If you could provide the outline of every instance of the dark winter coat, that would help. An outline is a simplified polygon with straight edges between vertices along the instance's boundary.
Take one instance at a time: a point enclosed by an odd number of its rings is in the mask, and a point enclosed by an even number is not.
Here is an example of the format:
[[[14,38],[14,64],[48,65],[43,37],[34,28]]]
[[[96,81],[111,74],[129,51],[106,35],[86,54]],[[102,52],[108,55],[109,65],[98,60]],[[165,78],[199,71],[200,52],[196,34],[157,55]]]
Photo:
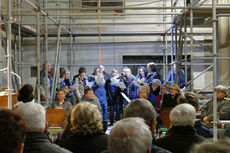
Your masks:
[[[27,133],[26,138],[24,144],[24,149],[23,153],[71,153],[71,152],[52,143],[51,142],[48,136],[43,133],[39,132],[35,132],[33,133]]]
[[[65,148],[73,152],[74,153],[101,153],[102,151],[107,149],[107,143],[108,137],[109,136],[105,135],[89,136],[91,135],[84,136],[72,135],[70,136],[65,137],[63,141],[61,142],[60,146]]]
[[[200,143],[204,141],[205,139],[202,137],[197,135],[196,130],[191,126],[172,126],[167,133],[167,135],[163,137],[156,140],[156,145],[170,151],[174,153],[188,153],[191,149],[194,144]]]
[[[178,94],[173,97],[172,96],[171,94],[164,94],[163,97],[162,107],[161,105],[162,109],[164,107],[175,107],[178,103],[177,104],[177,99],[179,96],[179,94]]]

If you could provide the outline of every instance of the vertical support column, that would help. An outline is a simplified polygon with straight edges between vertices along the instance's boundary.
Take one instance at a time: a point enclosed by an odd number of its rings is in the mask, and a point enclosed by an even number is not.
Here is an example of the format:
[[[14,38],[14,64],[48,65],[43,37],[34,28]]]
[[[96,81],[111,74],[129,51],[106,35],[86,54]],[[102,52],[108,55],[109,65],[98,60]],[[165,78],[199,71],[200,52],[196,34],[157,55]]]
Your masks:
[[[187,79],[188,75],[188,68],[187,53],[187,29],[186,16],[186,12],[184,15],[184,48],[185,62],[185,86],[186,84],[185,89],[187,92],[187,87],[188,77]]]
[[[193,59],[194,61],[193,56],[193,10],[191,6],[190,11],[190,34],[191,32],[190,36],[191,34],[190,41],[190,49],[191,47],[190,54],[190,61],[191,75],[191,83],[190,88],[192,92],[194,88],[194,82],[193,77],[194,79],[193,72],[193,68],[194,70],[193,63]]]
[[[47,21],[48,23],[47,17],[48,19],[48,13],[47,13],[44,19],[45,21],[45,39],[44,37],[45,41],[45,62],[46,66],[45,75],[45,85],[46,101],[46,105],[50,104],[49,103],[49,101],[50,95],[47,94],[51,93],[47,90],[49,90],[48,85],[49,87],[48,76],[48,25]],[[47,0],[45,0],[45,4],[44,7],[47,8]]]
[[[22,46],[21,48],[22,44],[22,41],[21,36],[22,38],[21,33],[21,16],[19,16],[18,19],[19,22],[18,25],[19,23],[18,28],[18,62],[19,62],[18,66],[18,70],[19,76],[22,76]],[[21,7],[21,0],[18,0],[18,8],[20,9]],[[20,11],[19,9],[19,14],[21,14],[21,9]]]
[[[171,28],[171,70],[172,80],[174,80],[173,71],[173,67],[172,63],[174,60],[174,56],[173,58],[174,54],[174,44],[173,33],[174,29],[173,31],[174,25],[172,25]]]
[[[8,108],[11,109],[12,109],[12,79],[11,74],[12,68],[12,64],[11,57],[12,59],[11,50],[11,30],[12,32],[11,25],[11,0],[8,0],[8,16],[7,33],[7,73],[8,81],[7,79],[8,90],[7,88],[8,92]]]
[[[168,71],[168,35],[166,32],[165,37],[166,40],[165,43],[166,49],[165,47],[166,57],[166,69],[165,73],[166,77],[165,80],[166,82]]]
[[[36,49],[37,59],[37,81],[38,79],[37,84],[37,95],[39,105],[41,102],[41,98],[40,94],[41,96],[40,89],[40,64],[41,66],[40,61],[40,2],[41,1],[37,0],[38,8],[37,12],[36,13],[36,17],[37,31],[37,35],[36,39],[37,43]]]
[[[163,79],[165,82],[166,78],[166,50],[165,47],[166,49],[165,42],[165,35],[163,35]]]
[[[216,87],[217,83],[217,57],[216,59],[217,53],[217,25],[216,21],[217,23],[216,12],[216,0],[212,0],[212,13],[213,29],[212,27],[213,31],[212,30],[213,34],[213,87]],[[213,128],[213,140],[217,140],[217,95],[216,90],[213,89],[213,123],[214,121]]]
[[[101,5],[101,1],[99,0],[98,1],[98,8],[99,8],[98,12],[98,16],[99,26],[98,25],[99,29],[98,28],[99,32],[99,64],[102,64],[102,60],[101,55],[102,57],[101,52],[101,8],[100,10]]]
[[[52,103],[53,98],[54,96],[54,92],[56,88],[57,80],[57,76],[58,76],[60,75],[57,75],[58,67],[59,58],[60,52],[60,40],[61,26],[59,21],[58,30],[57,44],[56,48],[55,61],[54,73],[53,82],[51,93],[50,103]]]

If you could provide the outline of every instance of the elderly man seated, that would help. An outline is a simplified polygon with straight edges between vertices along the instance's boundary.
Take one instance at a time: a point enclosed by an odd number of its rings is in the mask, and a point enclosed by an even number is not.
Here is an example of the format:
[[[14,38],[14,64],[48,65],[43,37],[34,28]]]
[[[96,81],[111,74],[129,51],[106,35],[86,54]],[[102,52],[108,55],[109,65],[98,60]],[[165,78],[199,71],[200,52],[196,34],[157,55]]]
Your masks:
[[[158,146],[168,150],[174,153],[188,153],[194,144],[204,141],[203,137],[197,135],[196,131],[193,126],[194,126],[195,122],[196,114],[195,109],[192,105],[188,104],[181,104],[172,109],[170,113],[170,120],[172,124],[172,127],[168,130],[167,135],[161,138],[157,139],[156,143],[157,145]]]
[[[46,121],[45,110],[43,106],[39,104],[35,103],[27,103],[19,105],[19,106],[16,110],[21,117],[25,120],[26,129],[27,135],[26,133],[26,138],[24,144],[24,148],[23,153],[71,153],[67,150],[60,147],[56,145],[51,143],[50,139],[48,137],[45,133],[47,132],[47,126]]]
[[[128,118],[121,120],[116,123],[109,136],[108,143],[109,152],[112,153],[151,153],[152,136],[149,127],[145,124],[143,119],[135,117],[131,117],[133,118]]]
[[[154,136],[155,129],[156,123],[156,112],[154,108],[151,103],[147,100],[143,99],[135,99],[127,105],[126,109],[124,111],[124,116],[125,118],[134,117],[139,117],[145,120],[145,122],[149,127],[152,133],[152,145],[151,152],[154,153],[170,153],[170,152],[166,150],[156,146],[155,144],[156,144]]]
[[[227,89],[226,87],[222,85],[219,85],[215,88],[217,92],[217,115],[220,120],[229,120],[230,118],[230,98],[228,98],[226,94],[227,94]],[[213,100],[212,100],[208,102],[206,106],[202,111],[201,116],[203,122],[208,124],[209,123],[212,121],[213,121]]]

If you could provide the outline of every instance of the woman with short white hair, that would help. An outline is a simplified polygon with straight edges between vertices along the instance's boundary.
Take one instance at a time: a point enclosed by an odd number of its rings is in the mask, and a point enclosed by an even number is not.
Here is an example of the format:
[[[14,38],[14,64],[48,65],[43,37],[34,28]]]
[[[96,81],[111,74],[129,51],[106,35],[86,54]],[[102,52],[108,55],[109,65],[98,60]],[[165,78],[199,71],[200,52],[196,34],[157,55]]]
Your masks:
[[[172,109],[170,113],[170,119],[172,126],[168,131],[167,135],[161,138],[157,139],[157,146],[161,147],[170,151],[174,153],[185,153],[189,152],[194,144],[204,141],[203,137],[197,135],[196,131],[193,127],[195,123],[196,115],[195,109],[192,105],[188,104],[181,104]]]

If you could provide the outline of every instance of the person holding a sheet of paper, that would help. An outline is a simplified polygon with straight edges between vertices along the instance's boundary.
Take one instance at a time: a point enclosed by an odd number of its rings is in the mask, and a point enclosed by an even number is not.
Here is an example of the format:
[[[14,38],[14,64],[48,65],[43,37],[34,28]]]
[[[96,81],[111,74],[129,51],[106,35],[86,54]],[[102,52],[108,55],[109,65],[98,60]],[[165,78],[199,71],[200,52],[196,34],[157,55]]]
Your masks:
[[[108,94],[106,94],[105,83],[104,76],[101,76],[99,72],[99,67],[96,67],[94,70],[93,76],[94,74],[95,81],[92,87],[93,90],[95,95],[98,99],[100,103],[103,115],[103,120],[104,124],[107,124],[107,99],[106,95]]]
[[[132,75],[131,70],[131,69],[127,67],[126,69],[125,67],[125,76],[124,80],[120,80],[123,81],[125,82],[123,82],[125,86],[123,87],[120,86],[121,90],[123,90],[123,93],[125,93],[127,97],[131,100],[133,100],[135,98],[135,94],[134,89],[135,91],[134,87],[134,83],[133,82],[135,77]],[[125,101],[124,104],[125,107],[127,104],[126,100],[122,100]],[[123,88],[126,87],[125,89]]]
[[[73,78],[74,84],[74,85],[76,88],[74,89],[74,93],[78,103],[79,102],[80,102],[84,94],[84,89],[88,83],[88,79],[86,75],[86,69],[84,67],[80,67],[79,70],[79,74],[74,76]]]
[[[118,84],[120,80],[119,79],[117,73],[118,75],[118,71],[115,69],[113,69],[111,73],[111,78],[107,80],[106,85],[107,83],[107,90],[106,90],[107,92],[108,102],[110,109],[110,126],[112,126],[114,122],[114,113],[116,109],[116,121],[120,120],[120,107],[118,95],[119,95],[117,84]]]

